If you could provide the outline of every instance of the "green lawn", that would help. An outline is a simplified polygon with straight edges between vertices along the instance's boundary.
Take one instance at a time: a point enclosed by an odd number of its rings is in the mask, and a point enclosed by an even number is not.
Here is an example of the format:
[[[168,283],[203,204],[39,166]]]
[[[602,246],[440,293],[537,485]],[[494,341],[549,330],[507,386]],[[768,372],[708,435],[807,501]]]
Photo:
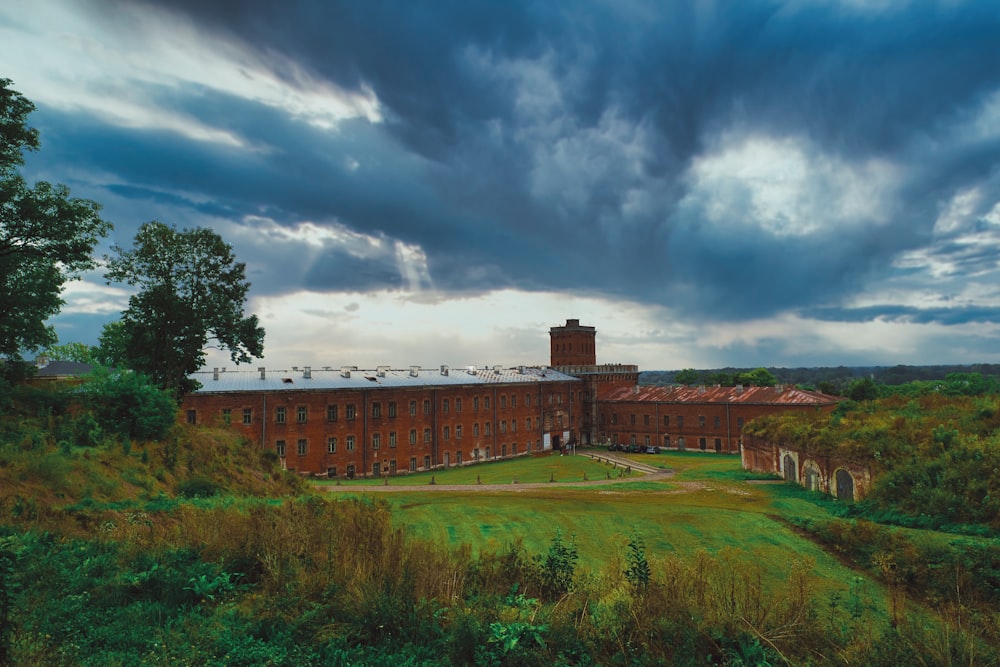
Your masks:
[[[483,484],[556,480],[561,481],[581,480],[585,471],[591,481],[605,475],[609,467],[582,456],[540,457],[449,470],[435,475],[436,484],[470,484],[469,490],[428,492],[418,487],[386,493],[368,491],[372,496],[388,503],[396,520],[413,536],[453,545],[468,544],[477,550],[500,547],[519,539],[533,553],[545,552],[557,532],[575,539],[584,566],[597,569],[619,561],[631,534],[641,534],[651,559],[672,557],[691,558],[702,550],[715,554],[727,549],[743,550],[750,557],[774,564],[772,583],[779,585],[793,560],[811,561],[817,587],[823,591],[846,590],[859,574],[775,518],[783,513],[822,514],[824,500],[779,484],[748,484],[737,457],[695,453],[666,453],[658,455],[636,455],[634,459],[676,471],[676,475],[663,481],[646,481],[636,472],[628,482],[590,486],[548,486],[532,489],[511,484],[510,490],[476,490],[477,475]],[[390,480],[388,484],[427,484],[429,476],[416,475]],[[332,495],[366,493],[363,488],[325,487]],[[881,597],[881,587],[872,582],[866,589]]]

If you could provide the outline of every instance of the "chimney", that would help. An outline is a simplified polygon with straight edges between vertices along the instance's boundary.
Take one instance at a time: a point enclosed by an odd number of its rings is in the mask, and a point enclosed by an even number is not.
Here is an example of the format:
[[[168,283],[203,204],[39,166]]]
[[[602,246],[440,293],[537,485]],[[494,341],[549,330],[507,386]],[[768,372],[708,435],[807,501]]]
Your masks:
[[[258,368],[260,375],[260,379],[265,381],[266,377],[266,371],[265,367],[260,367]]]
[[[500,374],[502,370],[502,366],[500,365],[493,365],[493,370],[495,374]]]
[[[737,394],[741,394],[744,392],[744,388],[742,384],[736,384],[735,389]]]
[[[521,365],[519,366],[518,367],[518,373],[522,375],[525,374],[525,366]]]
[[[379,377],[386,377],[387,370],[389,370],[390,366],[378,366],[376,369],[376,375]]]
[[[220,368],[217,367],[213,368],[213,380],[218,382],[219,378],[219,369]]]
[[[419,377],[419,373],[422,367],[414,365],[411,365],[410,368],[409,373],[410,377]]]
[[[340,373],[341,377],[346,378],[351,378],[351,373],[352,367],[348,366],[341,366]]]
[[[441,365],[440,370],[440,374],[443,376],[448,376],[449,374],[449,366],[445,365]]]
[[[311,379],[311,366],[307,366],[303,367],[303,378],[306,379]]]

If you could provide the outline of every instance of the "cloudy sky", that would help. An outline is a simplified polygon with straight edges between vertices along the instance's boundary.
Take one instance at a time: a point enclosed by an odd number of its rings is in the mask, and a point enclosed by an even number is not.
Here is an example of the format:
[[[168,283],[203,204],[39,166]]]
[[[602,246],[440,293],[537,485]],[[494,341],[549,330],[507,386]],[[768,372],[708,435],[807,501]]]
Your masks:
[[[598,362],[638,363],[644,369],[864,364],[1000,362],[1000,9],[993,2],[861,0],[686,2],[631,0],[536,2],[481,0],[262,0],[143,2],[76,0],[7,0],[0,5],[0,75],[35,103],[43,149],[29,158],[26,177],[67,183],[75,195],[98,200],[115,228],[111,241],[128,246],[139,224],[154,218],[181,227],[212,227],[234,246],[252,281],[248,310],[262,318],[267,366],[546,363],[549,327],[573,317],[598,328]],[[102,324],[117,317],[129,294],[96,274],[69,287],[64,312],[54,321],[61,340],[94,343]]]

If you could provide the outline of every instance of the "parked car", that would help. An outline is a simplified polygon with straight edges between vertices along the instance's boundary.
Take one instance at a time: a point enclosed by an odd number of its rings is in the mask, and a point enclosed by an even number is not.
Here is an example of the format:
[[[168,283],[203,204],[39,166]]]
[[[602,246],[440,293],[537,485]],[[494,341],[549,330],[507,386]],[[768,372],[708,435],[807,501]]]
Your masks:
[[[644,448],[645,453],[654,454],[659,454],[661,449],[657,446],[648,446]]]

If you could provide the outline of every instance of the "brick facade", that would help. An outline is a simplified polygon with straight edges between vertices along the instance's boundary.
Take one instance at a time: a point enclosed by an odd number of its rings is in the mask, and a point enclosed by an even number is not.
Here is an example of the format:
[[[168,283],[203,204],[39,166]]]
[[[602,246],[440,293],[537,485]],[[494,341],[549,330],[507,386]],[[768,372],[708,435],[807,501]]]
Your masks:
[[[841,458],[811,454],[776,443],[770,442],[748,435],[744,440],[742,454],[742,465],[744,469],[781,475],[785,479],[799,484],[809,489],[828,493],[840,499],[850,501],[863,499],[870,491],[872,479],[871,470],[867,466]]]
[[[457,370],[436,378],[450,381],[436,385],[433,373],[422,371],[415,378],[409,372],[384,369],[339,371],[260,371],[261,381],[255,380],[256,373],[242,371],[195,374],[203,388],[183,399],[182,415],[190,424],[228,424],[255,445],[276,453],[288,469],[331,477],[353,477],[414,472],[557,449],[578,438],[583,399],[582,382],[549,369]]]
[[[832,411],[839,399],[816,392],[806,391],[791,387],[664,387],[639,385],[629,388],[615,388],[599,395],[596,442],[659,447],[668,449],[705,451],[730,454],[739,454],[743,426],[754,418],[789,411],[815,410]]]

